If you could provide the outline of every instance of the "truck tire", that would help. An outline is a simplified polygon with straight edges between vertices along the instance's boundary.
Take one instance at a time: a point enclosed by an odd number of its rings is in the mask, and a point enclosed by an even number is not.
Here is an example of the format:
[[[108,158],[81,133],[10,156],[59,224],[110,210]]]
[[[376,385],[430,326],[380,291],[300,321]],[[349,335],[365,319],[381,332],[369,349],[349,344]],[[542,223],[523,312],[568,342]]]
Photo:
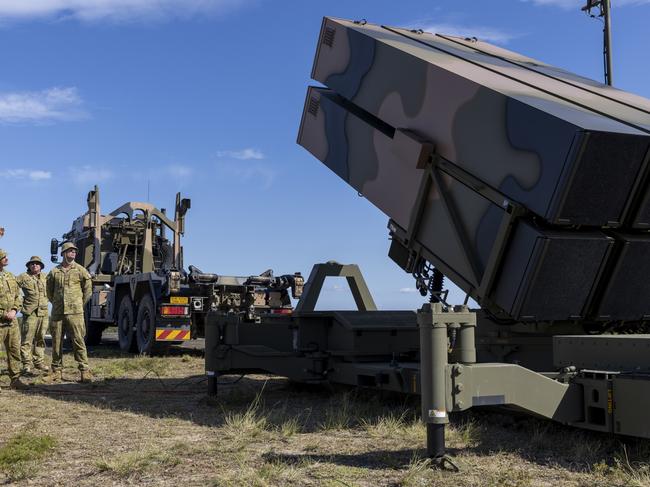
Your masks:
[[[100,345],[104,328],[103,323],[91,321],[86,322],[86,329],[85,342],[87,346],[95,346]]]
[[[168,347],[167,343],[156,342],[155,336],[156,330],[156,313],[153,299],[150,294],[145,294],[141,300],[138,306],[136,325],[136,332],[137,346],[139,353],[149,355],[164,352]]]
[[[85,326],[86,330],[85,337],[85,342],[87,346],[95,346],[100,345],[103,331],[105,327],[103,323],[90,320],[90,303],[86,306],[85,313]]]
[[[117,317],[118,338],[120,350],[124,352],[135,352],[136,350],[134,336],[134,327],[135,323],[134,316],[134,310],[133,303],[129,295],[125,293],[122,297],[119,302]]]

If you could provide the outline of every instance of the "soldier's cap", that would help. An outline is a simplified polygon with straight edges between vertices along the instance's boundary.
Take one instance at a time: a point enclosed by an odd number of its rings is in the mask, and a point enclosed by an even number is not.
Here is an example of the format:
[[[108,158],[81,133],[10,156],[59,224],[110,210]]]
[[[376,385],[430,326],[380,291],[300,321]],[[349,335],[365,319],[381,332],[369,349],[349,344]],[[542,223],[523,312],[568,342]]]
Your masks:
[[[0,260],[4,259],[8,255],[5,250],[0,249]]]
[[[29,261],[26,262],[26,267],[29,267],[31,263],[36,263],[40,264],[42,270],[45,266],[45,264],[44,263],[39,256],[32,256]]]
[[[65,254],[67,251],[73,249],[78,251],[78,249],[74,244],[73,242],[66,242],[62,244],[61,249],[61,255]]]

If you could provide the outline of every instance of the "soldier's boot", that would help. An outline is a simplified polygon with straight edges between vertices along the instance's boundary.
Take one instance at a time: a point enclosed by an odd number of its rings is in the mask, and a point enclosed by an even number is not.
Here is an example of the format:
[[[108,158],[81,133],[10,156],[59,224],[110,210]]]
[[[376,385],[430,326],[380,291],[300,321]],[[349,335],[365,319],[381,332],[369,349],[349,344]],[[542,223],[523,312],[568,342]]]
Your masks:
[[[50,369],[47,365],[43,363],[39,363],[34,365],[34,369],[35,369],[42,372],[49,372],[50,370]]]
[[[93,379],[92,371],[88,370],[81,370],[81,378],[80,382],[85,383],[91,383]]]
[[[36,377],[37,375],[32,369],[31,367],[27,366],[22,369],[21,374],[22,376],[32,378]]]
[[[44,381],[49,382],[58,382],[63,381],[63,371],[59,369],[60,370],[52,370],[51,373],[44,377]]]
[[[29,389],[30,386],[19,378],[16,378],[11,380],[10,384],[10,388],[16,390],[25,390]]]

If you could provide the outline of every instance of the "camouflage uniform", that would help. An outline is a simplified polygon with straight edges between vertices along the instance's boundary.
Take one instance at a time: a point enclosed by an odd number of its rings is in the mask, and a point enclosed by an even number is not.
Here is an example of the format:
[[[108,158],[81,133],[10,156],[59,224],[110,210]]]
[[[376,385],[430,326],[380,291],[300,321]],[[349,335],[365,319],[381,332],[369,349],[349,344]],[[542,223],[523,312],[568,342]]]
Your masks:
[[[38,369],[45,369],[44,358],[45,341],[44,337],[49,323],[46,287],[46,275],[42,272],[35,275],[26,272],[18,276],[17,281],[24,294],[22,311],[23,317],[21,333],[21,347],[20,352],[23,370],[29,371],[33,366]]]
[[[22,299],[17,281],[13,274],[7,271],[2,271],[0,274],[0,341],[3,342],[6,350],[9,375],[12,382],[18,379],[20,375],[20,331],[18,321],[16,318],[10,321],[3,318],[4,314],[12,310],[20,311],[22,303]]]
[[[88,371],[89,367],[86,348],[84,340],[85,333],[84,306],[90,298],[92,293],[92,287],[91,276],[83,266],[74,262],[67,268],[59,265],[49,272],[47,277],[46,286],[48,298],[52,304],[52,310],[50,326],[52,335],[52,372],[59,371],[63,368],[62,349],[63,333],[65,329],[71,337],[73,345],[74,357],[81,371]]]

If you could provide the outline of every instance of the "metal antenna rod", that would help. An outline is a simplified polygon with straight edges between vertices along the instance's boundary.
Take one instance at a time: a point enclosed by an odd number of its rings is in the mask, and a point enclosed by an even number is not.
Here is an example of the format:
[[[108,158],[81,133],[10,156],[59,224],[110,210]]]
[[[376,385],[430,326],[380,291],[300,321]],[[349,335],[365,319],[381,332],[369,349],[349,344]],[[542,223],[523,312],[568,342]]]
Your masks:
[[[611,5],[610,0],[587,0],[587,4],[580,9],[592,17],[596,17],[596,15],[591,14],[591,9],[599,7],[599,12],[598,17],[604,17],[603,38],[604,74],[606,85],[613,85],[612,64],[611,41]]]

